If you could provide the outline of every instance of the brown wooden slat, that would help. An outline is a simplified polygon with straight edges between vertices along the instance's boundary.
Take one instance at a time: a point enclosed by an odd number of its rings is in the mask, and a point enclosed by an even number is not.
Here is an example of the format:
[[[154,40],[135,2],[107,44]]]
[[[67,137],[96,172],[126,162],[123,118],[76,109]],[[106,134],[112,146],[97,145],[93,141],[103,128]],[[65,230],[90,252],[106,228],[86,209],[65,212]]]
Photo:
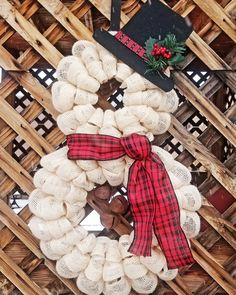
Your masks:
[[[220,188],[220,186],[218,182],[211,176],[210,176],[200,185],[199,189],[202,193],[208,197],[209,196]],[[227,168],[232,170],[233,173],[236,173],[236,159],[235,154],[232,154],[224,163]]]
[[[234,236],[231,232],[225,225],[226,224],[222,223],[222,217],[218,211],[209,203],[206,201],[205,200],[206,205],[203,205],[198,211],[199,214],[204,217],[211,226],[216,230],[219,235],[225,239],[234,250],[236,250],[236,240]]]
[[[107,19],[110,19],[111,3],[111,1],[109,0],[89,0],[89,2],[95,6]],[[121,12],[121,20],[120,25],[121,27],[126,23],[129,21],[129,17],[122,11]]]
[[[47,153],[53,152],[54,148],[30,126],[31,125],[4,100],[0,100],[0,117],[13,129],[35,150],[41,157]]]
[[[188,132],[177,120],[177,119],[172,116],[172,120],[173,126],[169,127],[169,132],[180,142],[181,142],[190,153],[205,167],[209,170],[212,174],[231,194],[236,197],[236,191],[235,189],[236,181],[234,177],[230,171],[228,171],[220,161],[212,155],[208,149],[200,143],[201,142]]]
[[[172,9],[176,12],[184,17],[188,16],[195,8],[197,6],[189,0],[181,0],[177,2]]]
[[[197,0],[193,0],[215,23],[235,42],[236,42],[236,26],[235,24],[229,16],[224,12],[222,8],[216,1],[212,0],[205,1]]]
[[[26,17],[27,19],[33,15],[39,8],[39,4],[38,4],[33,0],[25,0],[23,4],[19,5],[16,6],[16,7],[20,13]],[[5,43],[14,33],[14,31],[6,22],[0,24],[0,43],[1,45]]]
[[[4,47],[0,45],[0,66],[5,70],[21,85],[32,94],[43,107],[56,118],[59,114],[55,109],[52,104],[52,100],[50,92],[35,78],[16,60]],[[13,82],[13,87],[17,84]]]
[[[43,258],[44,260],[44,264],[58,277],[59,277],[62,282],[76,295],[81,295],[81,293],[77,288],[75,284],[75,283],[70,280],[61,277],[57,274],[54,263],[53,263],[43,255],[39,248],[38,242],[37,242],[35,237],[32,236],[28,227],[22,219],[18,216],[1,200],[0,201],[0,210],[1,212],[0,216],[0,220],[19,238],[35,255],[39,258]]]
[[[191,244],[194,245],[194,248],[197,253],[202,256],[204,260],[208,262],[217,272],[219,272],[223,279],[226,280],[229,285],[229,286],[226,287],[230,287],[230,290],[234,290],[235,293],[236,291],[236,282],[235,280],[224,268],[214,257],[211,253],[206,250],[197,240],[193,239],[191,239]]]
[[[32,46],[55,68],[62,57],[62,56],[58,50],[44,37],[42,35],[30,22],[26,20],[26,18],[19,13],[7,0],[1,0],[1,5],[0,14],[19,34]]]
[[[36,295],[38,294],[34,292],[30,286],[26,285],[24,281],[20,278],[19,277],[17,272],[16,272],[7,265],[9,264],[5,263],[1,258],[0,261],[0,269],[1,273],[3,273],[5,277],[9,279],[12,283],[14,283],[17,288],[24,294],[29,295]]]
[[[230,120],[227,119],[218,109],[214,104],[201,94],[201,93],[186,77],[183,73],[176,72],[174,75],[174,80],[177,86],[180,90],[193,105],[220,131],[222,135],[223,135],[236,147],[236,131],[235,127]]]
[[[209,294],[209,290],[211,293],[211,291],[216,292],[215,290],[218,290],[219,287],[217,283],[211,278],[209,279],[197,289],[196,294],[202,295]],[[232,255],[234,256],[229,257],[225,263],[224,262],[224,266],[228,273],[233,274],[234,271],[236,266],[236,255]]]
[[[199,254],[194,251],[192,251],[193,255],[194,258],[203,269],[219,284],[227,293],[227,294],[234,295],[235,295],[235,289],[234,289],[227,283],[221,278],[217,270],[216,270],[202,258]]]
[[[74,14],[70,12],[70,11],[61,1],[57,0],[37,0],[40,4],[46,8],[67,30],[69,32],[77,39],[86,39],[92,41],[94,41],[92,37],[91,31],[86,27],[84,26],[82,22],[78,20],[78,18],[74,16]]]
[[[40,158],[33,150],[31,151],[30,151],[28,155],[22,160],[20,164],[28,171],[32,171],[37,164],[39,163],[40,159]],[[63,141],[64,137],[61,132],[60,133],[58,129],[54,129],[46,138],[49,142],[51,142],[56,146],[57,146]],[[2,198],[6,197],[9,192],[15,187],[15,183],[10,179],[7,179],[1,186],[1,196]],[[33,190],[31,189],[30,190],[26,190],[31,192]],[[31,184],[31,188],[32,188],[32,182]],[[8,159],[11,160],[11,159],[12,158]]]
[[[33,184],[32,183],[32,179],[29,173],[15,160],[6,152],[4,148],[0,145],[0,153],[1,151],[0,158],[0,165],[3,170],[7,173],[10,178],[20,186],[28,193],[30,193],[34,188]]]
[[[0,251],[0,259],[6,264],[7,264],[11,271],[9,271],[9,273],[14,272],[16,272],[18,277],[19,275],[22,280],[23,280],[25,285],[29,287],[31,290],[29,294],[42,295],[46,295],[46,293],[32,280],[30,278],[12,259],[7,255],[5,253],[1,248]],[[11,280],[13,284],[17,285],[18,280],[15,280],[15,279],[12,275],[10,280]]]
[[[18,59],[19,62],[23,64],[21,65],[26,68],[30,68],[41,58],[40,55],[36,54],[32,48],[27,49]],[[53,23],[43,34],[53,45],[66,33],[60,27],[57,23]],[[5,97],[9,95],[15,88],[17,84],[14,80],[9,77],[3,81],[0,86],[0,97]],[[42,97],[47,101],[50,101],[52,95],[48,91],[44,92],[42,85],[35,88],[35,83],[31,82],[28,86],[32,83],[33,86],[29,90],[37,100],[41,101]],[[84,6],[76,15],[78,17],[82,17],[89,7],[88,5]],[[71,11],[74,11],[78,6],[81,1],[76,0],[70,7]],[[55,116],[58,114],[54,108],[47,108],[51,114]],[[17,81],[21,81],[21,77],[17,78],[17,74],[13,73],[12,74]],[[28,89],[27,85],[22,85],[24,86]],[[27,78],[29,79],[29,75]],[[14,31],[11,32],[14,33]]]

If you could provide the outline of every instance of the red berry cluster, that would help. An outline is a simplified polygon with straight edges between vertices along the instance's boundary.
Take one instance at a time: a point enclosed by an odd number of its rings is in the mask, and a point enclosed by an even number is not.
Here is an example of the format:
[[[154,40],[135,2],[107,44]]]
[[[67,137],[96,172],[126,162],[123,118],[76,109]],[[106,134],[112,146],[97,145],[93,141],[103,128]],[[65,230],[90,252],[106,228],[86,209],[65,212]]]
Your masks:
[[[161,56],[162,56],[167,59],[169,60],[170,59],[172,54],[171,53],[166,47],[159,47],[157,43],[156,44],[155,43],[151,54],[157,59]]]

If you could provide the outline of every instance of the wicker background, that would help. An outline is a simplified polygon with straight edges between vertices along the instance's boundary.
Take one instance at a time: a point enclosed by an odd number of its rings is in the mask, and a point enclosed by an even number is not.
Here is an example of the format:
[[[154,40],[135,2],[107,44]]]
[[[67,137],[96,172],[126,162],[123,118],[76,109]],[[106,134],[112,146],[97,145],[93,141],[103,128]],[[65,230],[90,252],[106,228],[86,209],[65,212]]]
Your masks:
[[[69,54],[73,43],[78,39],[91,39],[93,30],[98,27],[109,28],[110,0],[0,0],[0,66],[3,70],[0,88],[0,269],[0,294],[80,294],[73,280],[61,279],[55,271],[55,264],[44,256],[39,249],[38,241],[32,236],[27,226],[27,222],[31,215],[26,205],[28,196],[33,189],[32,178],[42,156],[54,150],[64,142],[64,136],[55,125],[57,112],[52,108],[50,86],[55,79],[55,68],[62,57]],[[167,133],[155,138],[155,142],[169,151],[181,162],[192,170],[193,182],[204,196],[204,205],[199,211],[202,221],[202,229],[197,239],[191,239],[194,257],[197,263],[190,268],[182,270],[175,280],[170,282],[161,282],[154,294],[210,294],[236,294],[236,232],[235,228],[236,220],[236,181],[235,177],[236,163],[235,151],[236,139],[236,131],[233,124],[236,119],[235,91],[236,87],[236,75],[231,71],[236,66],[236,22],[236,0],[173,0],[165,2],[174,10],[192,22],[194,31],[187,42],[188,52],[187,58],[181,66],[182,71],[175,71],[174,77],[181,104],[172,118],[173,124]],[[111,83],[113,91],[102,89],[99,104],[104,108],[110,107],[110,103],[117,108],[121,107],[122,92],[117,87],[116,83]],[[122,24],[126,23],[145,1],[127,0],[122,4]],[[127,230],[127,224],[123,218],[115,231],[104,230],[102,234],[114,236]],[[87,215],[93,209],[88,206]],[[13,212],[17,210],[21,212],[17,215]]]

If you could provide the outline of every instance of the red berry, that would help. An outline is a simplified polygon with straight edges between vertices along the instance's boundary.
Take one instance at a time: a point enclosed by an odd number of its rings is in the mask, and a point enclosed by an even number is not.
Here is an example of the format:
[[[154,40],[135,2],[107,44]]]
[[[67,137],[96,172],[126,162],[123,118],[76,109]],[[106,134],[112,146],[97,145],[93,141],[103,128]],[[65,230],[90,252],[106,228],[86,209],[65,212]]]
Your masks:
[[[156,54],[153,52],[150,54],[153,56]]]

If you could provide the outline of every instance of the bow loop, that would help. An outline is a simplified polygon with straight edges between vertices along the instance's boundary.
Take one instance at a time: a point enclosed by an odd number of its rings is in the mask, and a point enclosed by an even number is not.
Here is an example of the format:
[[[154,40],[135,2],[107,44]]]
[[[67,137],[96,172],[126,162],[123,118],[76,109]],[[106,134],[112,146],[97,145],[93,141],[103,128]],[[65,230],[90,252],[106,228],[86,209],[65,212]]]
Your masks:
[[[126,154],[131,158],[140,161],[145,159],[150,156],[151,152],[151,145],[147,137],[143,135],[139,135],[139,134],[134,133],[126,137],[121,138],[120,141],[124,149]]]
[[[68,154],[68,159],[93,160],[101,161],[118,159],[126,154],[135,161],[130,168],[127,191],[134,222],[134,239],[130,247],[129,251],[134,254],[141,256],[151,256],[152,234],[152,229],[156,236],[167,261],[168,268],[172,269],[185,266],[194,262],[187,240],[180,226],[180,214],[177,200],[168,175],[163,164],[157,155],[151,153],[151,145],[146,136],[140,135],[134,133],[126,137],[120,139],[115,137],[104,135],[78,134],[72,134],[67,136]]]

